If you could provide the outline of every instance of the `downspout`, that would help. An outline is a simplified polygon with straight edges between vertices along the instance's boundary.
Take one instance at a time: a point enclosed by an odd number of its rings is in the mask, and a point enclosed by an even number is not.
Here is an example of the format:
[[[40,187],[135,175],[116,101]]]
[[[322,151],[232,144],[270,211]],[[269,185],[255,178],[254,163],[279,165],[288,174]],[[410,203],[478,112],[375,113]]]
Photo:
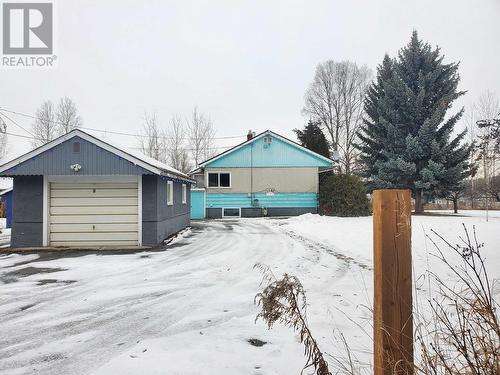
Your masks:
[[[250,189],[251,203],[251,207],[254,207],[255,203],[254,205],[253,185],[253,146],[254,146],[253,142],[250,144],[251,148],[251,156],[250,165],[251,173],[250,180],[251,178],[250,185]]]

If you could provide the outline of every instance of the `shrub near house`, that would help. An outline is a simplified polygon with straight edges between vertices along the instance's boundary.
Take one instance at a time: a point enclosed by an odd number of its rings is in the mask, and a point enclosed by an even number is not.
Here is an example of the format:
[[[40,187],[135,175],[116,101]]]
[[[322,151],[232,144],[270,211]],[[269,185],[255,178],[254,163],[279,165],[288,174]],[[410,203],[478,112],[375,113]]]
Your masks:
[[[350,175],[341,174],[337,175],[331,175],[324,177],[320,183],[319,203],[320,213],[325,215],[334,216],[365,216],[370,214],[369,203],[367,196],[367,192],[363,184],[358,177]]]

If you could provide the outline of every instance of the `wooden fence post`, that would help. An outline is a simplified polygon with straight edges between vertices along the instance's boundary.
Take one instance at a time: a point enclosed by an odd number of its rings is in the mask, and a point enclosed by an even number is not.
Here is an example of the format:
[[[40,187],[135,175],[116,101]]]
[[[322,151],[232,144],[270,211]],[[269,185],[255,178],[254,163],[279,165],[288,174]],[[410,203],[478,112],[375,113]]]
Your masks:
[[[412,306],[411,230],[411,194],[409,190],[376,190],[373,194],[373,232],[374,254],[374,375],[406,375],[414,373],[413,362],[413,329]]]

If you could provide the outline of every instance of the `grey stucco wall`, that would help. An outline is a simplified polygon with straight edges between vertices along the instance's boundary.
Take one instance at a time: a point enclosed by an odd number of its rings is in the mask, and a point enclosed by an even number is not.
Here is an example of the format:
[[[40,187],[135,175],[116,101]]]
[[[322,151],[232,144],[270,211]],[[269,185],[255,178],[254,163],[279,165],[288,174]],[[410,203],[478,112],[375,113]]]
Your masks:
[[[182,182],[174,181],[173,185],[174,189],[174,205],[167,205],[167,181],[157,176],[151,175],[143,175],[143,182],[143,245],[156,245],[160,243],[165,239],[190,225],[190,184],[186,183],[187,189],[187,201],[184,205],[182,202]]]
[[[312,192],[317,193],[319,184],[318,177],[318,167],[275,167],[238,168],[205,168],[207,174],[211,172],[229,172],[231,175],[231,188],[216,188],[206,187],[208,192],[215,193],[240,193],[259,192],[271,188],[278,192],[284,193],[305,192]],[[200,179],[200,175],[194,175],[196,180]],[[197,183],[197,187],[204,187],[202,181],[201,185]]]
[[[3,175],[9,176],[18,175],[139,175],[150,172],[98,146],[79,137],[73,137],[39,155],[24,162],[4,172]],[[80,152],[77,153],[73,152],[73,142],[80,142]],[[79,172],[75,172],[69,167],[74,164],[80,164],[82,167]]]
[[[16,176],[13,180],[13,217],[11,237],[11,247],[25,247],[42,246],[43,242],[43,176]]]

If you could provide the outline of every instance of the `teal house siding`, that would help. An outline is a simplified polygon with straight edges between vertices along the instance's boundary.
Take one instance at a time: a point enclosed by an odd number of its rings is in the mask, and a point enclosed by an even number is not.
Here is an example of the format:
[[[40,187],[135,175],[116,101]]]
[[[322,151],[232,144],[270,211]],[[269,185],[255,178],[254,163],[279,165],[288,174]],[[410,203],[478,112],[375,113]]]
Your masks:
[[[205,218],[205,190],[191,190],[191,219],[194,220],[200,220]]]
[[[271,135],[267,135],[266,137],[262,137],[235,150],[220,158],[208,162],[205,166],[209,168],[226,167],[235,167],[240,168],[247,167],[309,167],[313,166],[322,167],[331,167],[332,162],[321,157]],[[269,144],[263,140],[268,137],[273,139]]]
[[[315,208],[317,205],[317,193],[276,193],[273,195],[268,195],[264,193],[255,193],[251,195],[239,193],[208,193],[206,196],[206,208],[213,208],[234,207],[247,208],[286,208],[290,207],[309,208]]]
[[[306,148],[274,132],[267,130],[256,136],[250,132],[247,141],[202,163],[191,174],[196,177],[198,187],[203,189],[192,190],[192,219],[211,218],[277,216],[289,216],[318,212],[319,171],[333,168],[333,161]],[[221,175],[225,175],[224,185],[221,182]],[[212,187],[208,184],[210,175]]]

